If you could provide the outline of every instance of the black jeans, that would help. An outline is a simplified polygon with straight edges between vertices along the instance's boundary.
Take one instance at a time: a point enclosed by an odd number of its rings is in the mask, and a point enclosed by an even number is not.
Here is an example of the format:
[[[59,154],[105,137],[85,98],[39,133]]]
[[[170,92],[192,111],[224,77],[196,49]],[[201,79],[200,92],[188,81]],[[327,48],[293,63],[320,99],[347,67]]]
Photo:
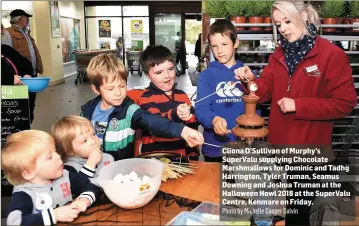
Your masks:
[[[36,97],[36,93],[30,92],[29,93],[29,105],[30,121],[31,125],[34,119],[34,112]]]

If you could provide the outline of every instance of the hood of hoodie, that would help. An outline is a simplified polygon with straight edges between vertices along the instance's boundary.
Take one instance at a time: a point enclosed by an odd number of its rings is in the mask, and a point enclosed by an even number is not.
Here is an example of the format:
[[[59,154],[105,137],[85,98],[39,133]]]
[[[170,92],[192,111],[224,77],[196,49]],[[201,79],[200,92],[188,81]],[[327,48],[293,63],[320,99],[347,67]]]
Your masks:
[[[209,67],[214,68],[216,68],[226,70],[234,71],[234,70],[243,66],[244,66],[243,62],[239,61],[236,61],[236,64],[234,65],[230,68],[229,68],[225,65],[218,62],[218,61],[214,61],[210,63]]]

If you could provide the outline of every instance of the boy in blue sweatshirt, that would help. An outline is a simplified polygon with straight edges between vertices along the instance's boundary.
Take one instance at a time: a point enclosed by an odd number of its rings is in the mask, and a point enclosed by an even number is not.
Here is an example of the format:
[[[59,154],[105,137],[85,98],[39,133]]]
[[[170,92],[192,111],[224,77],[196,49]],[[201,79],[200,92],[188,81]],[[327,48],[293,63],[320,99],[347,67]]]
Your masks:
[[[235,50],[239,44],[235,27],[229,20],[218,20],[209,27],[208,40],[212,51],[216,59],[216,61],[210,63],[209,67],[200,74],[197,89],[197,101],[217,91],[217,93],[195,104],[195,116],[204,128],[204,135],[205,143],[213,144],[214,146],[206,144],[202,145],[202,152],[206,161],[211,162],[222,162],[221,149],[215,146],[222,146],[227,143],[238,139],[230,132],[236,125],[236,118],[245,112],[244,103],[242,99],[243,92],[240,82],[235,80],[234,70],[243,66],[243,63],[235,60]],[[228,82],[237,81],[233,84],[231,89],[224,89]]]

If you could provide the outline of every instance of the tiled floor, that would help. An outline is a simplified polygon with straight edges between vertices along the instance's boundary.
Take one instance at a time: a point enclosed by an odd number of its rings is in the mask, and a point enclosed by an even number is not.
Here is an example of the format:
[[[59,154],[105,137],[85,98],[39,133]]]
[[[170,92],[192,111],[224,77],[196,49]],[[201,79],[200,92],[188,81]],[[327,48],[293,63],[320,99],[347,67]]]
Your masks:
[[[79,115],[81,110],[81,105],[85,104],[89,100],[95,97],[95,95],[92,91],[88,83],[75,85],[74,81],[76,76],[71,77],[66,79],[65,83],[50,87],[47,88],[44,92],[38,93],[36,102],[35,113],[35,118],[33,122],[32,128],[49,132],[52,124],[64,116],[74,114]],[[192,84],[188,73],[177,77],[177,88],[185,91],[190,97],[195,93],[196,89]],[[140,77],[137,73],[128,77],[128,89],[148,86],[150,81],[144,74]]]

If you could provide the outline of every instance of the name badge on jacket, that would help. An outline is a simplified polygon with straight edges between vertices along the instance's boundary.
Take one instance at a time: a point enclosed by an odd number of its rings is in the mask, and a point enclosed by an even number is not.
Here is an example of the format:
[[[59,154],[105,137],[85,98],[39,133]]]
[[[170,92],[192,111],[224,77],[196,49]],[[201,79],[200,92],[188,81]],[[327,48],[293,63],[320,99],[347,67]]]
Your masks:
[[[306,75],[309,76],[319,77],[321,73],[320,74],[319,68],[317,64],[310,66],[304,68],[305,72]]]

